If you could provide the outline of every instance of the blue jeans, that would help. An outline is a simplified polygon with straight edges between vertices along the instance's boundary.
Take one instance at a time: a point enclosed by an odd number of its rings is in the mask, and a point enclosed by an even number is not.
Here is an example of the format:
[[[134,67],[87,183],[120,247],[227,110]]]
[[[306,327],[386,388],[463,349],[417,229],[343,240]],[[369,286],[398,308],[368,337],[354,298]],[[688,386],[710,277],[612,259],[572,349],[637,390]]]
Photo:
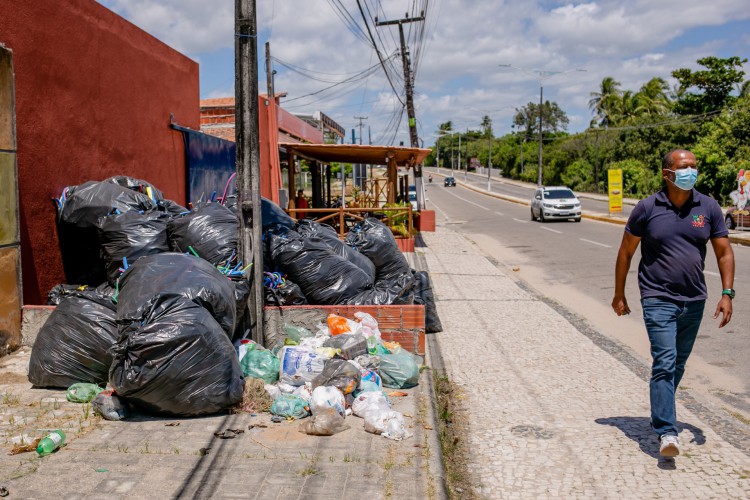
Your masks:
[[[653,361],[650,385],[651,425],[659,437],[666,435],[677,435],[675,400],[675,392],[684,373],[685,365],[693,347],[703,316],[705,301],[670,301],[657,298],[645,298],[641,300],[644,319],[650,342]]]

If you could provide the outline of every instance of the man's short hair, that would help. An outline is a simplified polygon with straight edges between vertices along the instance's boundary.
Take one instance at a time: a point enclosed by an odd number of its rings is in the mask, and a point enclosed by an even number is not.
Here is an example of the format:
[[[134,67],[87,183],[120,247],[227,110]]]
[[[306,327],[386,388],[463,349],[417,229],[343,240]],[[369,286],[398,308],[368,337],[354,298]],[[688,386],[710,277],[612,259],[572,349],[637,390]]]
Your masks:
[[[690,151],[681,148],[677,148],[670,151],[663,157],[662,162],[662,169],[671,170],[671,168],[675,162],[673,158],[674,154],[680,152],[690,153]]]

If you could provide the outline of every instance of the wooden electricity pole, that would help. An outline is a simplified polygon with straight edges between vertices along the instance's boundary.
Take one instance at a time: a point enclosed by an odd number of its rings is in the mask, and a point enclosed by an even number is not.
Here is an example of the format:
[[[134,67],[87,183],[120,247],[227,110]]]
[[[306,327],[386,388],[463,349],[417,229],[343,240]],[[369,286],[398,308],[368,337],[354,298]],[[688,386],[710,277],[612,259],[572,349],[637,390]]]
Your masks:
[[[425,20],[423,11],[421,16],[412,18],[406,17],[402,19],[379,22],[375,17],[375,24],[377,27],[390,25],[398,25],[400,38],[401,52],[404,75],[406,96],[406,104],[409,128],[411,147],[418,148],[419,144],[413,98],[413,84],[411,72],[409,52],[405,42],[403,24]],[[424,190],[422,178],[422,164],[414,165],[414,173],[417,196],[417,202],[419,210],[424,209]]]
[[[263,344],[263,296],[262,281],[263,277],[261,204],[260,183],[259,130],[257,51],[257,24],[255,0],[235,0],[235,131],[236,153],[236,173],[239,198],[239,253],[242,257],[243,266],[252,265],[248,272],[251,284],[251,292],[248,300],[249,318],[245,328],[250,328],[253,340]]]

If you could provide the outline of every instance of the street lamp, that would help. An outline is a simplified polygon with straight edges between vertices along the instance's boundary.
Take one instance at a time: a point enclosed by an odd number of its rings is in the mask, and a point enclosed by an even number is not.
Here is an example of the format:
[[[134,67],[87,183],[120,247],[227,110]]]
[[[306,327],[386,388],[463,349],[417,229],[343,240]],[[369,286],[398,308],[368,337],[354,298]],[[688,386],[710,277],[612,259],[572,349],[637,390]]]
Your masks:
[[[555,75],[568,73],[571,72],[585,72],[585,69],[570,69],[562,71],[554,71],[536,70],[525,68],[523,68],[508,64],[501,64],[498,66],[515,69],[532,76],[538,79],[540,89],[539,112],[539,129],[538,160],[538,177],[537,182],[538,186],[542,186],[542,130],[543,112],[542,108],[543,104],[543,80]]]

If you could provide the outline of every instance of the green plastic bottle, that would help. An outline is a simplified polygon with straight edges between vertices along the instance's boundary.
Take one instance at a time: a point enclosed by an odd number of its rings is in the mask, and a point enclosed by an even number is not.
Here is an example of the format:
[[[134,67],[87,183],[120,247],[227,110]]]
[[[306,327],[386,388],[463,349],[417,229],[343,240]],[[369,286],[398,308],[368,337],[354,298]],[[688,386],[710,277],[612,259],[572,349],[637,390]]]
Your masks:
[[[62,430],[55,430],[40,441],[37,448],[37,452],[40,457],[43,457],[50,454],[63,445],[66,437]]]

